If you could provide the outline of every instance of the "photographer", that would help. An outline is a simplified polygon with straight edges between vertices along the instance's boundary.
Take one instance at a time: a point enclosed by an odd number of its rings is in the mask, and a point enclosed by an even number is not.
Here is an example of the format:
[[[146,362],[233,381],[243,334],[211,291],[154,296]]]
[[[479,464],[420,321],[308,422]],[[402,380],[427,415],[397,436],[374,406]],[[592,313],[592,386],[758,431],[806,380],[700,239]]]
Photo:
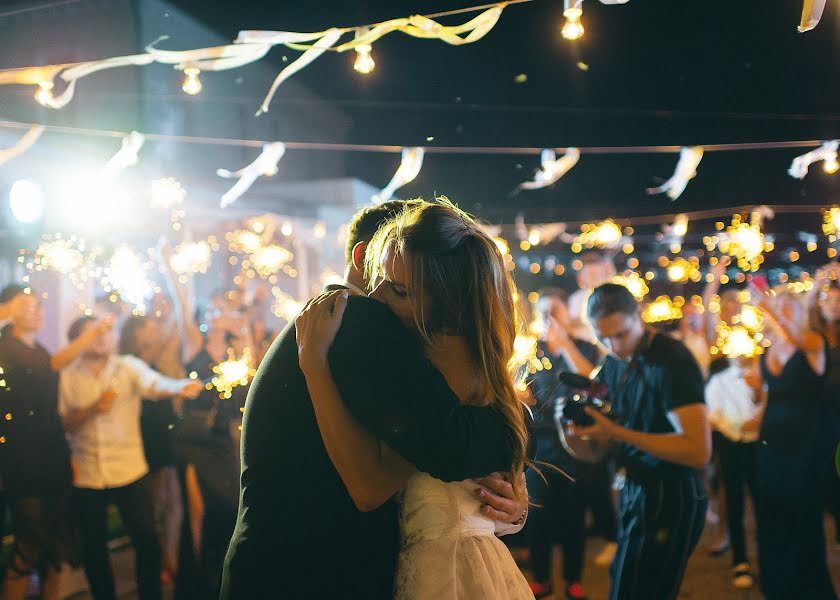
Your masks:
[[[618,543],[619,547],[611,571],[610,600],[637,598],[671,599],[677,597],[687,561],[702,532],[707,502],[700,472],[710,458],[711,438],[706,413],[702,375],[690,352],[680,342],[648,330],[642,322],[640,305],[625,287],[615,284],[605,284],[594,290],[588,301],[587,312],[599,339],[610,352],[597,378],[610,389],[606,399],[613,405],[610,418],[587,406],[584,413],[591,419],[589,426],[561,419],[561,439],[568,450],[581,460],[596,461],[602,458],[612,442],[618,466],[626,471],[626,480],[621,491]]]

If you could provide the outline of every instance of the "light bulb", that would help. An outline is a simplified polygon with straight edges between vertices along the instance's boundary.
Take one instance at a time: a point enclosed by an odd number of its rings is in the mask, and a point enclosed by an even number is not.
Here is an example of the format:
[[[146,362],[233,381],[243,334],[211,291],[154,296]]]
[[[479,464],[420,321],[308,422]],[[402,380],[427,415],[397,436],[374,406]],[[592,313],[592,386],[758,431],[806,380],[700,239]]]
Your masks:
[[[39,88],[36,92],[34,96],[37,102],[43,106],[49,106],[54,99],[52,92],[54,85],[52,81],[42,81],[38,83]]]
[[[576,6],[567,8],[564,12],[564,16],[566,20],[561,30],[561,34],[565,39],[574,40],[581,38],[585,31],[580,19],[582,15],[582,9],[578,6]]]
[[[375,67],[375,62],[373,59],[371,54],[372,50],[372,46],[369,44],[361,44],[355,48],[357,54],[353,69],[360,73],[367,74],[373,71]]]
[[[837,172],[840,168],[840,164],[837,159],[837,154],[836,152],[824,159],[823,164],[823,169],[826,173],[831,174]]]
[[[202,87],[203,87],[199,78],[200,70],[194,67],[184,68],[185,79],[182,85],[182,90],[189,95],[195,95],[202,91]]]

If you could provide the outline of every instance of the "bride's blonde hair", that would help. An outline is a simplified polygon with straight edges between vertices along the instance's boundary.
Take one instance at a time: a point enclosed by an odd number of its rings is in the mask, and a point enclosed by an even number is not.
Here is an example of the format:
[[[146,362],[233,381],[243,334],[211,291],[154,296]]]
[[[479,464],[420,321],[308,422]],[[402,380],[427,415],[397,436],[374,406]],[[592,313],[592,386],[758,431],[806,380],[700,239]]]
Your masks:
[[[513,353],[518,327],[518,314],[515,286],[505,266],[502,254],[494,241],[473,218],[445,198],[439,198],[434,202],[424,202],[407,207],[379,229],[371,241],[366,255],[365,270],[369,281],[373,282],[382,271],[380,260],[389,244],[393,244],[394,253],[403,257],[408,268],[411,312],[418,331],[426,344],[435,344],[435,334],[463,335],[475,362],[480,368],[491,405],[503,415],[509,427],[513,444],[513,460],[509,470],[512,482],[516,482],[527,461],[528,434],[524,416],[525,406],[518,400],[514,387]],[[515,485],[519,498],[522,491]]]

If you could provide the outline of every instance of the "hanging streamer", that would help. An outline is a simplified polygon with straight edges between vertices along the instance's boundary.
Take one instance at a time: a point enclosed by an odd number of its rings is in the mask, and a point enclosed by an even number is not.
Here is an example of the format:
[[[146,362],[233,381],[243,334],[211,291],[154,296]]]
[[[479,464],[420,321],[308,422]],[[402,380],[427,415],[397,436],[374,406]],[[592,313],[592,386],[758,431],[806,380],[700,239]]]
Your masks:
[[[544,149],[541,154],[541,167],[536,173],[533,181],[523,182],[518,187],[519,190],[525,189],[530,190],[543,188],[551,185],[557,181],[576,165],[580,157],[580,151],[576,148],[568,148],[565,154],[558,159],[555,154],[554,150],[548,149]]]
[[[372,197],[372,202],[379,203],[392,199],[394,192],[398,189],[415,179],[421,170],[424,156],[424,149],[421,147],[413,147],[409,148],[403,148],[401,156],[401,163],[388,185],[379,194]]]
[[[788,171],[789,175],[798,179],[803,179],[806,175],[811,164],[821,160],[826,162],[829,166],[837,162],[838,150],[838,140],[832,140],[823,143],[821,147],[800,156],[794,158]]]
[[[419,15],[388,21],[374,25],[368,31],[341,45],[333,47],[340,38],[351,30],[335,28],[315,33],[302,33],[275,31],[241,31],[235,42],[239,44],[283,44],[295,49],[298,44],[315,41],[311,46],[307,47],[301,56],[282,70],[275,79],[260,108],[257,115],[268,112],[269,105],[277,89],[286,79],[312,62],[327,50],[333,48],[337,53],[352,50],[361,45],[370,45],[388,33],[399,31],[416,38],[437,39],[452,45],[460,45],[472,43],[484,37],[497,23],[503,8],[502,4],[490,8],[464,24],[453,26],[445,26],[429,18]]]
[[[120,149],[104,166],[100,172],[100,177],[104,179],[110,179],[114,177],[121,171],[128,167],[136,165],[138,161],[138,154],[144,143],[145,137],[137,131],[133,131],[122,139],[122,145]]]
[[[220,204],[222,208],[229,206],[245,193],[260,176],[274,176],[278,171],[278,164],[285,152],[286,146],[281,142],[274,142],[263,145],[261,154],[252,163],[237,171],[233,172],[223,169],[217,169],[217,175],[226,178],[238,178],[237,183],[223,195]]]
[[[674,173],[671,178],[664,182],[661,186],[646,189],[647,194],[652,195],[664,193],[673,201],[679,198],[685,189],[690,179],[694,178],[697,173],[697,168],[703,156],[703,148],[699,146],[694,147],[683,147],[680,152],[680,157]]]
[[[220,71],[240,67],[260,59],[270,50],[272,44],[264,43],[234,44],[213,47],[179,51],[159,50],[156,44],[170,38],[166,36],[162,36],[145,47],[147,53],[152,57],[155,62],[166,64],[173,64],[176,70],[183,70],[189,68],[197,68],[204,71]]]
[[[803,33],[811,30],[815,28],[821,19],[825,6],[826,0],[804,0],[800,24],[797,28],[798,32]]]
[[[9,148],[0,150],[0,165],[1,165],[21,155],[29,149],[39,139],[45,128],[42,126],[33,126],[21,137],[15,145]]]

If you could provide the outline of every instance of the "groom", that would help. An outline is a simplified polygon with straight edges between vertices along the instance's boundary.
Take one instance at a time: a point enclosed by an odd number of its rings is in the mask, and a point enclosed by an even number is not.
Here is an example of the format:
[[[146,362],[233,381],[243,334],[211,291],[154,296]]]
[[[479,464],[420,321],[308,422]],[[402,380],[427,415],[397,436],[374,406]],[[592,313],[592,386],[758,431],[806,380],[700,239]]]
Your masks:
[[[237,523],[226,558],[222,581],[221,600],[328,598],[391,599],[399,545],[397,505],[392,501],[369,513],[358,512],[324,448],[298,358],[294,327],[290,325],[278,336],[267,353],[251,385],[243,419],[241,491]],[[461,405],[439,372],[426,360],[419,340],[383,305],[371,299],[352,297],[329,357],[333,374],[350,411],[367,428],[421,470],[445,481],[458,481],[510,468],[512,447],[497,441],[509,439],[504,418],[492,409]],[[403,202],[392,202],[362,210],[350,223],[346,255],[346,286],[358,292],[366,287],[362,269],[366,246],[378,227],[403,206]],[[500,479],[484,479],[480,483],[502,495],[480,492],[485,514],[496,520],[519,525],[524,517],[525,505],[512,500],[512,486]]]

